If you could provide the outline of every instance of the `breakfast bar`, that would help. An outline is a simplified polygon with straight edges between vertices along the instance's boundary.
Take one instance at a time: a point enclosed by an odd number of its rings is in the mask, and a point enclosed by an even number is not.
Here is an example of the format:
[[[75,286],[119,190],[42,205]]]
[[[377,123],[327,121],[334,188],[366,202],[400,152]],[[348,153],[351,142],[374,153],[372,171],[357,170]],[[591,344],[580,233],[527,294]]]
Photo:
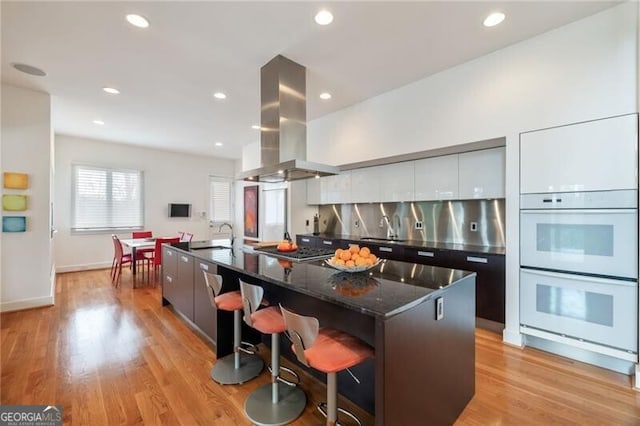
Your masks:
[[[317,317],[321,326],[332,327],[359,337],[374,348],[375,358],[355,367],[351,372],[358,378],[359,384],[346,371],[338,375],[338,388],[342,394],[374,415],[376,425],[407,424],[452,424],[474,394],[475,381],[474,377],[475,273],[465,271],[397,261],[385,260],[368,271],[354,274],[334,269],[322,260],[294,261],[276,257],[272,254],[224,248],[195,248],[187,244],[165,246],[163,254],[163,304],[172,304],[175,310],[201,330],[215,342],[218,358],[232,351],[232,317],[207,306],[206,301],[202,270],[223,276],[223,291],[238,290],[238,279],[262,286],[270,305],[279,304],[301,314]],[[283,355],[296,362],[284,336],[281,345]],[[243,329],[243,337],[259,341],[260,336]],[[321,381],[324,375],[315,374]]]

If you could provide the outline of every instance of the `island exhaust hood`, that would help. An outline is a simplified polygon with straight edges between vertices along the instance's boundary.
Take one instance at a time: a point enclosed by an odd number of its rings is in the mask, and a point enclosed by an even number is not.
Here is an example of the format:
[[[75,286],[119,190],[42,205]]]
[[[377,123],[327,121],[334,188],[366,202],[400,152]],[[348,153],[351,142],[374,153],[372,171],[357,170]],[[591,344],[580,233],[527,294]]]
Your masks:
[[[261,168],[242,172],[236,177],[241,180],[257,182],[281,182],[339,174],[338,167],[314,163],[306,161],[306,68],[282,56],[278,55],[261,68],[261,139],[260,144]]]

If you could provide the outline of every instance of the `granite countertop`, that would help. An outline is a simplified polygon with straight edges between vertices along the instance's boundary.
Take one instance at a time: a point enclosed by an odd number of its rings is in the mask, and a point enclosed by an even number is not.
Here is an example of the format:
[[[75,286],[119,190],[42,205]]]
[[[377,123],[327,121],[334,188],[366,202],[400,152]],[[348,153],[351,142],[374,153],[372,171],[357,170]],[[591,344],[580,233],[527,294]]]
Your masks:
[[[375,239],[363,240],[361,236],[342,234],[321,234],[317,235],[309,234],[299,234],[302,236],[331,239],[338,239],[354,241],[364,245],[368,244],[387,245],[387,244],[413,248],[422,248],[444,250],[462,251],[471,253],[486,254],[505,255],[505,247],[488,246],[454,243],[446,243],[416,240],[398,240],[396,241],[380,239]]]
[[[441,291],[467,277],[476,274],[472,272],[389,260],[385,260],[367,272],[352,274],[338,271],[326,265],[324,261],[294,262],[277,258],[260,252],[247,252],[238,248],[232,249],[191,249],[184,246],[174,247],[191,254],[197,259],[211,262],[249,276],[304,294],[340,305],[371,316],[386,318],[396,315],[435,296]]]

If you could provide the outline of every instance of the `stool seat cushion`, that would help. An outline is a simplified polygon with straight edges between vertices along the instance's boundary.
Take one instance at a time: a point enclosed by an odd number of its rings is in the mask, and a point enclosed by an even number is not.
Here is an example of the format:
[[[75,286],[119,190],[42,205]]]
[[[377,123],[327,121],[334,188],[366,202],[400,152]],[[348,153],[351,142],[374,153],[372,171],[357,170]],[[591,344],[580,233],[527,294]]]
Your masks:
[[[312,346],[304,351],[307,360],[310,366],[324,373],[331,373],[338,372],[358,364],[374,356],[373,348],[358,338],[346,333],[333,329],[321,329],[316,340]]]
[[[217,308],[225,311],[229,311],[242,310],[243,306],[242,299],[240,291],[233,291],[218,295],[214,299]]]
[[[250,315],[253,322],[252,327],[264,334],[282,333],[287,329],[282,315],[278,307],[273,306],[259,310]]]

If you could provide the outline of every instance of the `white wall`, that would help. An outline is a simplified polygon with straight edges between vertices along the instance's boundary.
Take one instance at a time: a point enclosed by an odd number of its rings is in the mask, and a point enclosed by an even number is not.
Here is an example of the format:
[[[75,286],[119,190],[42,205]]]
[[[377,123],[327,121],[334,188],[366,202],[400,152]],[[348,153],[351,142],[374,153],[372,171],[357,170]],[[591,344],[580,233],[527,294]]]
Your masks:
[[[603,12],[482,57],[310,122],[308,126],[308,158],[313,161],[336,165],[482,140],[506,135],[506,231],[507,295],[505,341],[520,345],[518,300],[519,229],[519,132],[638,111],[638,23],[637,2],[629,2]]]
[[[72,234],[70,230],[71,208],[71,164],[76,163],[92,164],[110,167],[119,167],[144,171],[145,211],[145,229],[149,229],[157,236],[176,235],[179,230],[194,233],[194,240],[207,239],[217,236],[208,224],[209,198],[209,175],[233,177],[235,173],[235,160],[206,157],[130,146],[63,135],[55,135],[55,225],[59,232],[56,237],[55,258],[58,272],[106,267],[110,266],[113,255],[113,248],[109,233],[85,235]],[[171,202],[192,204],[192,218],[168,218],[167,207]],[[130,237],[130,233],[122,233],[120,237]],[[200,212],[207,212],[205,217],[200,216]]]
[[[28,209],[24,214],[27,218],[27,231],[23,233],[2,233],[0,310],[5,311],[50,305],[54,303],[54,294],[50,239],[50,222],[51,124],[51,102],[48,94],[23,89],[2,84],[2,96],[1,163],[3,172],[20,172],[29,174],[29,188],[25,190],[2,189],[4,194],[24,194],[28,196]],[[16,216],[24,212],[7,213],[3,211],[3,215]]]

